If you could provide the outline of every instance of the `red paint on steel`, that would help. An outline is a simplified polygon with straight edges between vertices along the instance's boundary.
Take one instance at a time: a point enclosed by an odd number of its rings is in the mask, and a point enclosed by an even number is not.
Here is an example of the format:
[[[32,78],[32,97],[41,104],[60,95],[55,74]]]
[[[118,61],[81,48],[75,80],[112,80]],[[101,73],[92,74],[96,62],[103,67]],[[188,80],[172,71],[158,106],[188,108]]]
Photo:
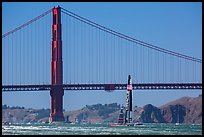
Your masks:
[[[63,97],[64,93],[63,86],[63,69],[62,64],[63,66],[62,57],[62,49],[61,24],[61,8],[59,7],[55,8],[53,8],[53,15],[52,34],[52,46],[51,57],[52,55],[51,64],[51,87],[50,94],[51,98],[50,117],[49,119],[50,123],[55,122],[59,122],[64,121],[63,110]]]

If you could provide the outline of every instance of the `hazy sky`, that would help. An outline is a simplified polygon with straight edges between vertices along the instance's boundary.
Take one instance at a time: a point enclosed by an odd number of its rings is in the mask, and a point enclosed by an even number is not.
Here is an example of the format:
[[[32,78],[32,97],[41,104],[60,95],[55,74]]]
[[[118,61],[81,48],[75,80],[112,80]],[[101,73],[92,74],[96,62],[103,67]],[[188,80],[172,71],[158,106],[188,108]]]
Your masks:
[[[40,3],[26,2],[19,2],[15,3],[11,2],[7,3],[3,1],[2,6],[2,32],[3,34],[13,29],[48,10],[55,6],[61,5],[60,6],[97,23],[137,39],[150,43],[155,43],[161,47],[187,55],[201,59],[202,53],[202,2],[188,3],[180,2],[170,3],[167,2],[163,3],[153,2],[155,3],[130,2],[126,3],[114,2],[94,2],[72,2],[60,3],[44,2]],[[125,100],[125,92],[120,90],[109,93],[105,91],[65,91],[63,98],[63,108],[67,110],[73,110],[81,108],[87,105],[95,104],[99,103],[103,104],[114,103],[124,104]],[[190,96],[194,97],[202,94],[201,90],[194,90],[190,91],[186,90],[152,90],[148,91],[145,90],[141,91],[133,91],[133,105],[142,106],[148,104],[152,104],[156,106],[160,106],[164,104],[184,96]],[[40,92],[34,91],[32,92],[20,92],[2,93],[2,103],[12,106],[23,106],[27,108],[50,108],[50,98],[49,91]]]

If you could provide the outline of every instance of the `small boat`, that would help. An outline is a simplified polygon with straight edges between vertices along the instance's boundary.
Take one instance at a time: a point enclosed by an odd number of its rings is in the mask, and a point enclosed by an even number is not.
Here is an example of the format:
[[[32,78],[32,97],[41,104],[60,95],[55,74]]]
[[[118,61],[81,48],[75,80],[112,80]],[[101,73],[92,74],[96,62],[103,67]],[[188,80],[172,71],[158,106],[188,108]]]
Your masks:
[[[115,123],[110,123],[112,124],[108,124],[108,126],[115,126],[113,127],[118,126],[125,126],[123,124]]]
[[[48,121],[43,121],[42,124],[48,124],[50,122]]]
[[[141,125],[143,125],[142,122],[138,122],[134,123],[134,126]]]
[[[179,123],[175,123],[175,125],[181,125]]]
[[[2,122],[2,125],[9,125],[9,122]]]

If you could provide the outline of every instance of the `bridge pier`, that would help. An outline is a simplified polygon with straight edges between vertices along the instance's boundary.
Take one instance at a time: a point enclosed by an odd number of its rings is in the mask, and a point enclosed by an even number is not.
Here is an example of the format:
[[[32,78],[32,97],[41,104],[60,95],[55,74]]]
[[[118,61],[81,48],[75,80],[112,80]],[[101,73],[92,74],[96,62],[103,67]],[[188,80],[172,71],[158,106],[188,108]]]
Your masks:
[[[52,34],[52,45],[51,58],[52,56],[51,63],[51,88],[50,93],[51,99],[50,104],[51,102],[50,113],[49,122],[51,123],[60,122],[64,122],[63,109],[63,99],[64,91],[62,86],[63,82],[63,68],[62,63],[63,65],[62,58],[62,49],[61,24],[61,9],[59,6],[56,8],[54,7],[52,11],[53,15]]]

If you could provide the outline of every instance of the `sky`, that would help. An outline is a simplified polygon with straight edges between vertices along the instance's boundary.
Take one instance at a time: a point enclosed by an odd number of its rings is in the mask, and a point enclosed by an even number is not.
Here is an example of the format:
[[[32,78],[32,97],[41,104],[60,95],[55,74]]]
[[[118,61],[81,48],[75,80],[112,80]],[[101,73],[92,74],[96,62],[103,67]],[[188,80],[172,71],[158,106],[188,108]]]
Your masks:
[[[162,3],[158,2],[132,2],[107,2],[64,2],[66,3],[57,2],[2,2],[2,32],[3,34],[17,27],[48,10],[55,6],[59,5],[64,8],[90,20],[116,31],[149,43],[160,45],[160,47],[164,48],[197,58],[202,59],[202,2],[191,3],[193,2],[178,2],[172,3],[166,2]],[[101,91],[65,91],[63,98],[63,107],[66,111],[79,109],[85,106],[99,103],[104,104],[114,103],[123,104],[125,103],[125,92],[120,90],[111,92]],[[186,96],[195,97],[202,93],[201,90],[148,90],[150,91],[144,90],[140,91],[133,91],[133,105],[141,106],[141,107],[147,104],[152,104],[158,107],[181,97]],[[23,106],[27,108],[50,108],[50,98],[49,91],[37,92],[39,91],[34,91],[30,92],[2,92],[2,104],[6,104],[10,106]]]

